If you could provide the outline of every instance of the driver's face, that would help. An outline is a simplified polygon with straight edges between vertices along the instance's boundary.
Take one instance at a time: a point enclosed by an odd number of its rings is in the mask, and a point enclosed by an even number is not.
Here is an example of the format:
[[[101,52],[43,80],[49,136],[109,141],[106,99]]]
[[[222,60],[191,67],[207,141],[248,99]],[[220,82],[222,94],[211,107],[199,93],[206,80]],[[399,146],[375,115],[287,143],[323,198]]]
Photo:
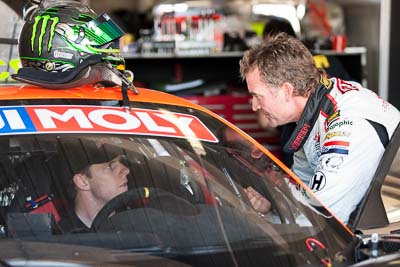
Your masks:
[[[92,194],[96,198],[104,204],[118,195],[127,191],[128,187],[127,182],[127,176],[130,171],[125,165],[120,162],[120,157],[117,157],[112,160],[104,163],[96,164],[91,165],[89,171],[91,176],[88,180]]]

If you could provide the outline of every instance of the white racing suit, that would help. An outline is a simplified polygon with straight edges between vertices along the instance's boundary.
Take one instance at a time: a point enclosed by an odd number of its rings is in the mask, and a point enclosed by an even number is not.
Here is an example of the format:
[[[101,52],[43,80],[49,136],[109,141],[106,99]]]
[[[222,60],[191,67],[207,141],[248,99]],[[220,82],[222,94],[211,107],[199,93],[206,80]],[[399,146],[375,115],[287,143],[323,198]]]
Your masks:
[[[367,190],[388,142],[400,120],[400,112],[394,107],[379,97],[374,92],[362,87],[359,83],[344,81],[336,78],[328,79],[322,78],[321,83],[309,99],[294,132],[284,148],[288,152],[294,152],[294,161],[292,169],[311,189],[328,209],[347,225],[351,211],[357,207]]]

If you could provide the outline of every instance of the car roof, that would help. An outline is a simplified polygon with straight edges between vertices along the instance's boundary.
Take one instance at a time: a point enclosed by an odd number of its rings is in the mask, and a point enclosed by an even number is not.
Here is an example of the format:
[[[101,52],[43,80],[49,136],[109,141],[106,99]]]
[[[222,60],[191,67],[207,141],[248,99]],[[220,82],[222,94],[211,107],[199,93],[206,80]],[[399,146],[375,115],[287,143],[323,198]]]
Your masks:
[[[26,84],[2,84],[0,87],[0,100],[32,100],[61,99],[104,100],[123,100],[123,95],[120,87],[97,87],[92,85],[88,85],[66,89],[47,89],[32,85]],[[240,135],[262,149],[270,157],[283,169],[288,170],[288,167],[279,161],[276,156],[266,149],[252,138],[244,133],[240,129],[230,122],[204,107],[181,97],[172,94],[150,89],[139,87],[137,87],[138,93],[133,92],[133,90],[128,92],[129,101],[171,105],[196,109],[206,113],[230,126],[231,128],[236,130]]]
[[[59,99],[104,100],[123,100],[123,96],[121,88],[119,86],[111,87],[97,87],[92,85],[88,85],[66,89],[49,89],[27,84],[4,84],[0,86],[0,100],[44,100]],[[137,93],[132,90],[128,92],[128,97],[131,102],[143,102],[155,104],[162,104],[190,108],[199,110],[219,120],[228,125],[246,139],[255,144],[261,147],[256,141],[246,134],[233,124],[204,107],[184,98],[167,93],[155,90],[145,88],[137,87]],[[279,162],[278,165],[287,170],[287,166]],[[267,150],[269,156],[276,160],[277,158]]]
[[[381,189],[392,162],[400,145],[400,129],[397,129],[387,147],[367,193],[356,211],[352,214],[353,220],[350,225],[352,230],[383,227],[389,224],[384,205],[381,196]],[[122,100],[123,96],[120,87],[113,87],[101,88],[90,85],[68,89],[47,89],[25,84],[9,84],[0,86],[0,100],[38,99],[42,100],[51,99],[82,99],[86,100],[90,99],[94,100],[98,99],[105,100]],[[143,88],[138,88],[137,94],[132,91],[128,92],[129,100],[135,102],[145,102],[159,104],[166,104],[176,106],[181,106],[200,110],[230,125],[233,129],[236,127],[207,109],[188,100],[177,96],[159,91]],[[288,168],[278,160],[270,153],[267,154],[282,168],[288,170]],[[254,143],[255,141],[250,139]]]
[[[24,84],[16,84],[10,85],[0,85],[0,100],[36,99],[97,99],[122,100],[122,93],[120,87],[104,87],[100,88],[92,85],[77,87],[69,89],[47,89],[36,86]],[[194,108],[203,110],[203,111],[207,112],[207,110],[185,99],[173,95],[158,91],[142,88],[138,88],[138,94],[132,92],[128,92],[128,96],[131,101],[156,103],[161,104],[169,104]]]

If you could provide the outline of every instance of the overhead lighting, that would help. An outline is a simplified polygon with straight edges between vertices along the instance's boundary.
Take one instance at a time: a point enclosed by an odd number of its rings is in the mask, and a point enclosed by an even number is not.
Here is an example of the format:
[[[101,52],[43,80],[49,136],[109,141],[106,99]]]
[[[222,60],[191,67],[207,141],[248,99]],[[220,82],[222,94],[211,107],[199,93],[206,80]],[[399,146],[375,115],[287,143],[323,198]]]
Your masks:
[[[297,8],[296,12],[297,14],[297,18],[300,20],[302,20],[305,15],[306,11],[306,5],[302,3],[298,5]]]
[[[180,12],[186,12],[188,9],[188,5],[185,3],[181,3],[179,4],[175,4],[174,7],[174,11],[179,13]]]
[[[156,14],[161,15],[161,14],[174,12],[179,13],[186,12],[188,9],[188,5],[185,3],[180,3],[178,4],[161,4],[155,7],[154,12]]]
[[[267,16],[271,16],[278,17],[285,19],[290,22],[293,28],[296,33],[300,33],[300,24],[298,18],[298,14],[296,9],[293,5],[281,4],[255,4],[252,8],[252,12],[255,14]]]

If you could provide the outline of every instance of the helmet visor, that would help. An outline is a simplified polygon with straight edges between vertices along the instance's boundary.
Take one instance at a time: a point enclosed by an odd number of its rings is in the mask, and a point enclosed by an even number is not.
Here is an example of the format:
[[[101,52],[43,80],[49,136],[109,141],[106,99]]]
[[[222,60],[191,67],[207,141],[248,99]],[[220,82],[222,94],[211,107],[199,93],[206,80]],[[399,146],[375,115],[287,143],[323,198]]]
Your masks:
[[[93,39],[93,45],[101,46],[119,38],[124,35],[124,31],[105,13],[103,13],[93,20],[79,26],[84,28],[86,33],[90,36],[90,39]]]

